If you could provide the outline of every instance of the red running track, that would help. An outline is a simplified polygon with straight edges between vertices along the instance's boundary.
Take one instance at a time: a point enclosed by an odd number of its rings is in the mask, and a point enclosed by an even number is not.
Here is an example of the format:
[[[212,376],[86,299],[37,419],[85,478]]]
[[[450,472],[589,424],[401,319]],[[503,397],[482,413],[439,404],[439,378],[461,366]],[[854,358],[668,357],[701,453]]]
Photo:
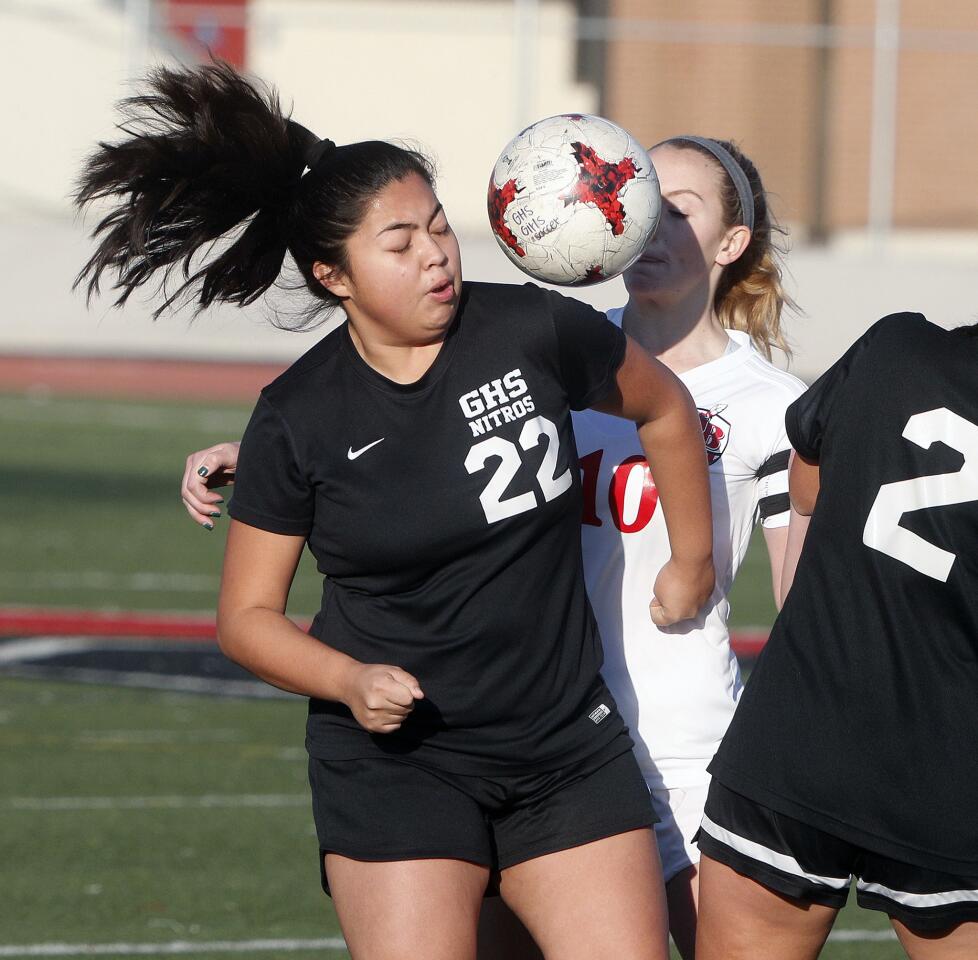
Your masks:
[[[0,356],[0,390],[15,392],[24,391],[137,399],[157,398],[241,402],[253,401],[262,387],[284,371],[286,364],[270,364],[105,358],[75,358]],[[0,637],[53,636],[101,636],[159,638],[204,642],[216,640],[214,615],[117,612],[113,613],[84,610],[0,607]],[[756,657],[768,637],[764,630],[739,630],[731,632],[732,646],[739,656]]]
[[[75,609],[17,608],[2,608],[0,612],[0,637],[54,636],[83,636],[159,638],[203,642],[216,640],[216,627],[213,615],[201,614],[174,615],[161,613],[105,612]],[[767,639],[767,633],[761,630],[732,631],[731,637],[733,649],[739,656],[756,657]],[[302,627],[307,628],[309,622],[303,622]]]

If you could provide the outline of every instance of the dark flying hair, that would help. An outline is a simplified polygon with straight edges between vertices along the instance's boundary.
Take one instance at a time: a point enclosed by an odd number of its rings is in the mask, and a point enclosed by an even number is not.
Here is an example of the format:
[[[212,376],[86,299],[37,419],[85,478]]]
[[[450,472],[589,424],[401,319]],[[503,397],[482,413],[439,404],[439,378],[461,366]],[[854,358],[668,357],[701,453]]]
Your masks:
[[[195,68],[158,68],[148,76],[145,91],[120,103],[122,139],[115,143],[101,142],[86,162],[74,199],[79,209],[101,199],[112,205],[93,231],[99,247],[77,276],[75,286],[86,283],[89,302],[98,292],[104,271],[115,272],[116,306],[122,306],[136,289],[158,274],[166,297],[153,318],[186,299],[196,301],[195,314],[216,301],[246,305],[261,297],[277,280],[289,251],[308,289],[317,300],[315,315],[340,303],[311,273],[317,260],[349,273],[346,240],[358,228],[370,199],[386,186],[415,172],[434,186],[433,166],[421,153],[382,141],[366,141],[338,147],[317,137],[283,113],[275,90],[243,77],[228,64],[218,62]],[[165,283],[180,267],[180,287],[170,292]]]

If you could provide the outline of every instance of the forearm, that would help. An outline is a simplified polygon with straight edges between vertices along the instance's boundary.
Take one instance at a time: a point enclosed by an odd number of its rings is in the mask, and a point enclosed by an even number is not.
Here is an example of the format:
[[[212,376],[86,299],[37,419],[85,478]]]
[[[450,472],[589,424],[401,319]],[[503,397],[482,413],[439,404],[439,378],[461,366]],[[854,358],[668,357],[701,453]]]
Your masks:
[[[218,639],[221,650],[230,659],[270,684],[290,692],[321,699],[346,702],[351,669],[358,666],[358,661],[305,633],[283,614],[275,610],[261,607],[247,607],[231,611],[218,609]]]
[[[783,604],[793,583],[798,563],[810,521],[810,517],[799,513],[792,507],[787,536],[787,540],[780,581],[780,599]]]
[[[697,412],[684,389],[677,385],[676,395],[660,416],[637,424],[640,441],[650,467],[664,513],[672,556],[678,561],[700,563],[712,559],[712,524],[709,483],[705,451]]]

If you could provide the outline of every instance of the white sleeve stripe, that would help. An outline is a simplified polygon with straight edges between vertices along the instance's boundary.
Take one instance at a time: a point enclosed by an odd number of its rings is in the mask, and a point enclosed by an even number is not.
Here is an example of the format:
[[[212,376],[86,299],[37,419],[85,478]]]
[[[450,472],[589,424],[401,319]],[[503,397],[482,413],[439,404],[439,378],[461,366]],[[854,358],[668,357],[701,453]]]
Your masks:
[[[806,872],[793,857],[770,849],[756,842],[740,836],[716,824],[705,813],[701,825],[701,830],[739,853],[784,872],[836,890],[844,890],[850,886],[850,877],[840,878],[825,877]]]
[[[763,488],[763,495],[765,496],[789,492],[789,479],[788,472],[785,470],[768,476],[761,481]]]
[[[923,908],[944,905],[959,902],[978,902],[978,890],[962,890],[939,892],[924,894],[906,892],[893,889],[877,883],[857,880],[857,890],[865,892],[878,894],[896,902],[906,906]]]

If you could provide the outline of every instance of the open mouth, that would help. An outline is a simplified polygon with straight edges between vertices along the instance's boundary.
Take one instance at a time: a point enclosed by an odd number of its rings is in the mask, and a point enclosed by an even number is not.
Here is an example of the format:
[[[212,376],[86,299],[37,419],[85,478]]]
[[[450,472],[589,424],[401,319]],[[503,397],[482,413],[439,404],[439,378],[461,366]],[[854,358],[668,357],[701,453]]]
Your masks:
[[[447,302],[453,299],[455,294],[454,285],[451,279],[449,279],[427,291],[428,294],[440,302]]]

